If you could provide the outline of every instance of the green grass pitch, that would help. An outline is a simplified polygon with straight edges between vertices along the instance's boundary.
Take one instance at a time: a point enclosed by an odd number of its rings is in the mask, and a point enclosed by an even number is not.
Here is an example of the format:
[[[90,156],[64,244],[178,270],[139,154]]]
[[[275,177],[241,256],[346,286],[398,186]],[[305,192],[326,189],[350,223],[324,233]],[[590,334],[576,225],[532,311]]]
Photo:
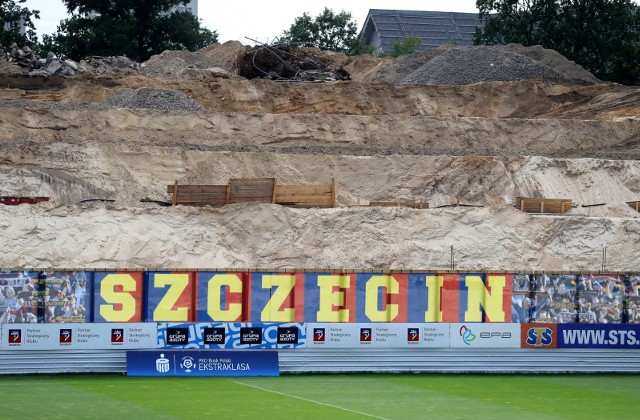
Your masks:
[[[133,377],[112,374],[90,375],[75,374],[71,375],[22,375],[0,376],[0,419],[204,419],[377,419],[583,419],[640,418],[640,375],[546,375],[536,374],[504,375],[416,374],[291,375],[271,378],[252,377],[239,378],[167,378]]]

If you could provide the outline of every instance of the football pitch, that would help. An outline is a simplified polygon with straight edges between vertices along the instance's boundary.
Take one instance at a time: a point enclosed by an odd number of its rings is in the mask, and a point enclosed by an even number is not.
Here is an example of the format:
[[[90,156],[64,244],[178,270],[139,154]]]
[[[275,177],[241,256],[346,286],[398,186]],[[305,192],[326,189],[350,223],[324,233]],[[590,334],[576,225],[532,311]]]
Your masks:
[[[161,378],[131,377],[113,374],[76,374],[72,375],[22,375],[0,376],[0,419],[200,419],[204,418],[299,419],[423,419],[431,418],[460,419],[576,419],[640,418],[640,375],[546,375],[536,374],[502,375],[423,374],[284,375],[280,377],[192,378]]]

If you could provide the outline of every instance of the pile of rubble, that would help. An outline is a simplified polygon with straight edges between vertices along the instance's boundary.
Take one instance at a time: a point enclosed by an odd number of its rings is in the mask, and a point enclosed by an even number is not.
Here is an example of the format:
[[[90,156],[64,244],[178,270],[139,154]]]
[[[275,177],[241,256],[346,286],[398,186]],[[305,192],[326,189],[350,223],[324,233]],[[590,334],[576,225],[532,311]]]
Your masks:
[[[92,56],[80,61],[80,67],[83,72],[87,71],[100,76],[131,72],[139,72],[140,68],[140,64],[124,56],[107,57],[101,56]]]
[[[0,47],[2,54],[9,62],[14,62],[19,66],[27,70],[29,75],[37,75],[50,76],[56,74],[66,76],[75,76],[79,70],[78,63],[72,60],[57,57],[50,51],[46,58],[39,58],[35,52],[27,46],[19,48],[15,42],[10,50],[6,51]]]
[[[25,73],[31,76],[49,76],[58,75],[71,77],[75,76],[79,73],[88,72],[101,76],[106,75],[112,75],[132,71],[137,73],[140,69],[140,64],[133,61],[126,57],[121,56],[113,57],[107,57],[95,56],[84,59],[79,63],[67,58],[61,57],[57,57],[53,52],[49,52],[46,58],[41,58],[28,46],[19,47],[14,43],[9,51],[0,47],[0,57],[4,57],[9,63],[13,63],[25,70]]]
[[[292,44],[277,44],[275,45],[259,45],[242,52],[237,58],[233,68],[237,74],[248,79],[261,78],[278,81],[317,81],[350,80],[350,74],[344,69],[331,70],[332,60],[318,49],[302,48]]]

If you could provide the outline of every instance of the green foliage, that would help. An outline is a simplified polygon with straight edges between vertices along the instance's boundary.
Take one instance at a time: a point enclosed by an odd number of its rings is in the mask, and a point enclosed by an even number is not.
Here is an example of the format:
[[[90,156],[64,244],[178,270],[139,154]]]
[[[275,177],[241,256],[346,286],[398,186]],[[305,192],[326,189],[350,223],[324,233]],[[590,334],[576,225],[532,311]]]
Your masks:
[[[39,11],[26,8],[21,6],[27,0],[0,0],[0,44],[8,48],[15,42],[18,46],[31,45],[37,41],[34,25],[31,18],[39,19]],[[25,35],[20,33],[20,25],[21,21],[25,24],[26,31]]]
[[[555,50],[589,70],[600,79],[632,85],[640,85],[640,14],[636,10],[636,5],[630,0],[477,0],[476,5],[485,24],[484,30],[476,30],[473,43],[490,45],[512,43],[519,43],[527,46],[538,45]]]
[[[396,38],[392,43],[392,50],[390,54],[393,57],[398,57],[402,55],[406,55],[414,53],[421,44],[421,38],[414,36],[410,36],[400,39]]]
[[[357,24],[352,19],[351,13],[344,11],[334,15],[333,11],[325,7],[322,13],[313,18],[306,12],[301,16],[295,19],[289,30],[284,31],[280,39],[282,42],[295,43],[302,46],[315,47],[320,49],[347,53],[351,51],[355,51],[362,47],[357,45],[358,41],[356,34],[357,32]]]
[[[367,54],[372,55],[375,49],[375,47],[366,43],[363,36],[358,36],[355,40],[351,45],[350,49],[346,54],[350,56],[363,55]]]
[[[137,61],[146,61],[151,55],[158,54],[167,49],[195,51],[217,41],[217,33],[200,26],[200,22],[194,15],[184,12],[168,13],[171,7],[186,4],[188,0],[113,0],[109,1],[97,0],[63,0],[71,17],[60,22],[57,33],[47,41],[52,50],[77,60],[90,55],[99,55],[110,56],[123,55]]]

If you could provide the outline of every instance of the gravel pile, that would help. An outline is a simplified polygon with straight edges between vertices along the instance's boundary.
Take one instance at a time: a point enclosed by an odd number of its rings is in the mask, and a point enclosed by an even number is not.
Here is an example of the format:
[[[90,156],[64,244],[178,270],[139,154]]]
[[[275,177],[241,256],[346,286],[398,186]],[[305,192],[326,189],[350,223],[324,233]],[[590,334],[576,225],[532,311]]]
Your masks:
[[[122,108],[137,109],[148,109],[164,111],[193,112],[204,112],[205,108],[188,96],[178,91],[146,88],[140,88],[135,90],[129,89],[123,89],[114,93],[102,103],[70,102],[60,102],[38,101],[19,99],[0,99],[0,108],[6,107],[11,108],[38,108],[56,110],[105,110]]]
[[[106,99],[105,104],[112,108],[154,109],[152,110],[172,111],[201,112],[205,110],[201,105],[188,96],[180,92],[172,90],[145,88],[140,88],[135,90],[129,89],[123,89],[116,92]]]
[[[478,46],[471,48],[458,48],[449,50],[435,57],[406,77],[398,84],[425,85],[466,85],[480,82],[495,81],[511,81],[546,78],[561,78],[560,74],[546,65],[536,61],[524,55],[510,52],[495,48],[482,46]]]

